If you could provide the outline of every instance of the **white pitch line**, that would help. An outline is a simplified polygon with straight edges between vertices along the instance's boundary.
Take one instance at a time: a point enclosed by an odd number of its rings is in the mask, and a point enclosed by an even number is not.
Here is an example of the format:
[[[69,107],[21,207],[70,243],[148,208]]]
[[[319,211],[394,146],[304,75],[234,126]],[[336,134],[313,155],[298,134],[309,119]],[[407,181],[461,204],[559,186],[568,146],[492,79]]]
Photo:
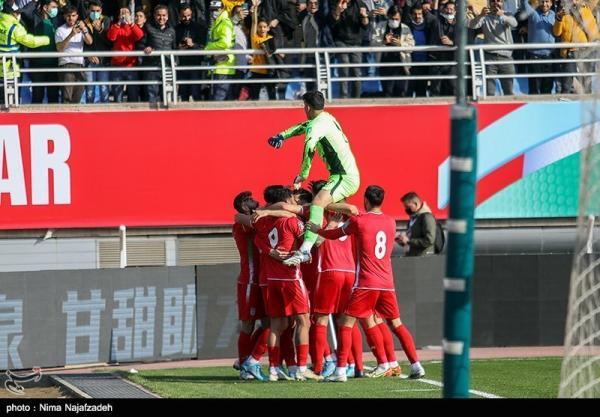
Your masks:
[[[502,397],[492,394],[481,391],[475,390],[469,390],[469,393],[485,398],[502,398]],[[435,386],[442,388],[443,387],[443,383],[433,380],[421,378],[422,379],[417,379],[417,381]],[[401,376],[408,378],[406,374]]]

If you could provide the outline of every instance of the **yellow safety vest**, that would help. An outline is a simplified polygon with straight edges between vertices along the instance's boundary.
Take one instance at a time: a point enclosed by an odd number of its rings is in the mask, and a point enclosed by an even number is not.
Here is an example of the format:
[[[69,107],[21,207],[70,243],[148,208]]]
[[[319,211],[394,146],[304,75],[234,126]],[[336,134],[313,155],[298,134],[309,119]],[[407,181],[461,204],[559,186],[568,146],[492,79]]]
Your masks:
[[[50,44],[50,39],[46,36],[35,36],[27,33],[26,29],[21,24],[12,14],[0,13],[0,54],[20,52],[20,44],[30,48],[35,48]],[[14,68],[12,59],[7,58],[6,63],[3,67],[0,60],[0,78],[18,76],[20,75],[18,63]]]

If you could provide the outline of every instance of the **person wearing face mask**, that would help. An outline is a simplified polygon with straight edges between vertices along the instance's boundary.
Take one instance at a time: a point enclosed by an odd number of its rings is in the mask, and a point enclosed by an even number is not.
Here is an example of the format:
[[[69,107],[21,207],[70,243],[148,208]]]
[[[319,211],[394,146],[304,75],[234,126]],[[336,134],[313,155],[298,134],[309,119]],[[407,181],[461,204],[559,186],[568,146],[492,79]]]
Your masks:
[[[107,35],[111,23],[111,19],[103,15],[103,5],[101,0],[89,0],[88,7],[88,17],[83,21],[87,28],[93,39],[92,45],[84,45],[84,52],[93,51],[103,52],[112,50],[112,43],[108,40]],[[108,85],[104,84],[99,86],[86,86],[86,102],[91,104],[97,101],[103,103],[108,102],[110,90]],[[109,82],[110,75],[108,71],[90,71],[86,72],[86,81]],[[93,56],[87,58],[87,68],[100,68],[109,66],[110,58]],[[95,93],[99,90],[99,94]]]
[[[22,10],[18,6],[14,0],[5,0],[2,7],[2,13],[0,13],[0,53],[15,53],[20,51],[21,45],[30,48],[36,48],[49,45],[51,40],[46,36],[36,36],[28,33],[24,26],[20,23]],[[6,66],[0,65],[0,102],[4,100],[3,85],[1,78],[8,77],[12,78],[20,75],[19,64],[13,67],[12,60],[8,60]]]
[[[401,197],[401,201],[409,218],[406,232],[401,232],[395,239],[397,243],[405,249],[405,256],[421,256],[434,254],[434,246],[436,238],[436,220],[426,202],[421,199],[415,192],[410,192]]]
[[[412,33],[409,27],[401,22],[402,18],[401,10],[396,6],[392,6],[388,11],[387,17],[388,19],[384,37],[384,45],[394,47],[413,47],[415,43]],[[407,89],[407,80],[388,80],[382,82],[384,93],[386,97],[402,97],[406,95]],[[386,63],[399,62],[407,63],[412,61],[410,52],[385,52],[382,56],[382,62]],[[402,67],[381,67],[381,76],[387,76],[410,75],[411,71],[407,65]]]
[[[179,10],[179,23],[175,28],[177,49],[182,50],[199,50],[204,49],[207,30],[203,20],[199,20],[197,24],[193,19],[193,12],[190,4],[184,4]],[[189,101],[190,97],[195,101],[201,100],[201,92],[200,85],[181,85],[178,87],[180,96],[183,102]],[[201,76],[200,70],[188,70],[180,69],[177,73],[178,80],[199,80]],[[179,67],[192,66],[198,66],[202,64],[202,56],[180,56],[179,61]]]
[[[456,44],[454,42],[456,18],[456,6],[454,2],[449,1],[443,5],[436,24],[431,26],[431,31],[430,38],[433,45],[452,47]],[[431,96],[454,96],[456,83],[454,79],[436,79],[431,81],[431,89],[430,87]],[[456,67],[447,65],[436,65],[429,68],[431,75],[440,76],[448,76],[456,74]],[[454,60],[454,51],[444,52],[435,51],[437,52],[430,52],[428,57],[430,61],[446,62]]]
[[[56,52],[56,46],[54,39],[56,30],[61,24],[62,16],[59,16],[59,5],[56,0],[41,0],[37,2],[31,2],[22,9],[22,21],[32,34],[38,36],[48,36],[50,40],[49,44],[36,49],[31,52]],[[45,87],[39,86],[37,87],[32,87],[32,103],[37,104],[43,103],[46,96],[48,103],[58,103],[58,87],[54,86]],[[33,83],[58,82],[58,73],[47,70],[47,71],[30,73],[29,75]],[[29,68],[42,68],[49,69],[58,67],[58,60],[55,58],[35,58],[29,60]]]

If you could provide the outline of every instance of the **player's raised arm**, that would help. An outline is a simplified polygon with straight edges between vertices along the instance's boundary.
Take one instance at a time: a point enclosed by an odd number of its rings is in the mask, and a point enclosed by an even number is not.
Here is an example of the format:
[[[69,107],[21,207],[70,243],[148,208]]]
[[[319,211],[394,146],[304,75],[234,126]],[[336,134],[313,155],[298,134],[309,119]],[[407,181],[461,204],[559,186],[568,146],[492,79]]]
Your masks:
[[[277,149],[281,148],[284,140],[294,136],[300,135],[306,132],[306,127],[310,121],[306,121],[299,124],[293,126],[268,139],[268,143],[272,146]]]

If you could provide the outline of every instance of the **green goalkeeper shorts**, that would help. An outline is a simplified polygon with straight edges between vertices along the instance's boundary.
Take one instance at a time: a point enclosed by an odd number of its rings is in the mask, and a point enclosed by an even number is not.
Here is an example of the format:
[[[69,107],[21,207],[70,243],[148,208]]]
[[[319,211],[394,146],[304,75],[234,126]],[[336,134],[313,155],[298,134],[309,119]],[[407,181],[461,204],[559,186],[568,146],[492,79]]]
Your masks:
[[[360,184],[360,180],[358,176],[333,174],[330,177],[322,189],[330,192],[333,202],[336,203],[352,196],[358,191]]]

